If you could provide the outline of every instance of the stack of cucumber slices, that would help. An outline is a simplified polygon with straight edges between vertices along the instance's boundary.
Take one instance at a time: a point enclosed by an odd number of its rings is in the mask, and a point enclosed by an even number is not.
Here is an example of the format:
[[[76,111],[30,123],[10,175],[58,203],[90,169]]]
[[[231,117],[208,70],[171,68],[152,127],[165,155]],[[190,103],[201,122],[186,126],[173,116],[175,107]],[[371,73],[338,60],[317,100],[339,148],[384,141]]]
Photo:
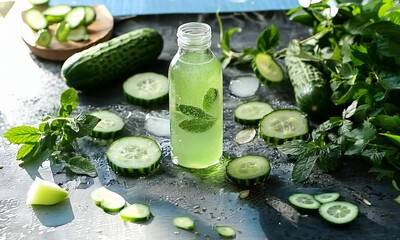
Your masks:
[[[324,193],[313,195],[305,193],[296,193],[289,196],[288,201],[294,206],[300,210],[308,210],[306,211],[318,210],[320,216],[327,221],[334,224],[345,224],[353,221],[358,215],[358,207],[354,204],[350,202],[344,201],[339,201],[340,193],[336,192],[330,192],[328,193]]]
[[[57,41],[61,42],[72,41],[76,42],[81,41],[85,41],[89,39],[89,34],[86,28],[96,20],[96,10],[91,6],[77,6],[73,7],[63,4],[56,4],[58,5],[48,6],[43,9],[41,8],[37,8],[36,5],[22,13],[23,21],[33,30],[37,32],[36,45],[46,48],[50,46],[53,36],[54,36]],[[55,26],[55,31],[50,30],[51,26]]]

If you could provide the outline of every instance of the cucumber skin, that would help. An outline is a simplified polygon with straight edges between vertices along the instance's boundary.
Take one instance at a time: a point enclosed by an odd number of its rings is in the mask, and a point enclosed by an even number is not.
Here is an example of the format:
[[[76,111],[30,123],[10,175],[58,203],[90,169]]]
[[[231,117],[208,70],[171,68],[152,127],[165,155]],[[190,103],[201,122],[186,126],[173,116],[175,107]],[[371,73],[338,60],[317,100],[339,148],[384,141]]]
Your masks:
[[[267,173],[261,176],[253,178],[245,179],[237,178],[228,173],[227,169],[229,169],[226,166],[226,175],[230,181],[241,186],[245,186],[246,187],[250,186],[254,186],[262,183],[266,181],[267,177],[268,178],[271,171],[271,165],[269,159],[266,158],[268,162],[269,166],[269,169]],[[251,156],[253,155],[249,155],[247,156]],[[254,156],[256,156],[255,154]],[[229,166],[229,163],[228,164]]]
[[[310,116],[311,119],[316,120],[325,120],[332,108],[332,103],[330,99],[331,95],[331,90],[328,82],[325,78],[321,71],[311,64],[307,63],[296,57],[290,56],[285,56],[285,63],[288,75],[294,91],[296,103],[299,108]],[[313,75],[309,79],[306,74]]]
[[[154,171],[159,167],[161,159],[161,156],[158,161],[157,161],[153,164],[145,169],[125,168],[120,167],[116,165],[107,158],[107,161],[112,170],[119,174],[126,176],[132,176],[130,177],[147,175]]]
[[[138,98],[135,97],[130,95],[125,92],[124,91],[124,96],[127,101],[128,102],[134,105],[136,105],[144,107],[155,107],[160,105],[161,104],[165,103],[168,99],[168,93],[163,96],[156,99],[146,100]]]
[[[93,46],[80,52],[74,54],[65,61],[61,68],[61,75],[68,86],[80,90],[88,90],[104,86],[128,76],[134,73],[147,64],[156,60],[161,53],[163,48],[163,39],[159,32],[154,29],[148,28],[140,28],[111,39],[105,42]]]
[[[121,128],[121,130],[114,132],[106,132],[92,131],[90,134],[90,136],[95,138],[102,139],[110,139],[120,136],[122,134],[123,130]]]

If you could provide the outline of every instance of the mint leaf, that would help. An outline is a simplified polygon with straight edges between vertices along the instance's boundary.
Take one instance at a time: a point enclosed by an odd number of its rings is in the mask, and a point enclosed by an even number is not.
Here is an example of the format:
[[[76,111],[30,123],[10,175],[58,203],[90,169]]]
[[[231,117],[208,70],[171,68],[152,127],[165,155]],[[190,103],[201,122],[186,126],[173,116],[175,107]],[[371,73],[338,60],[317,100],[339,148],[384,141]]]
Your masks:
[[[61,94],[60,102],[61,106],[60,105],[59,115],[65,117],[69,116],[77,107],[78,103],[78,96],[76,91],[74,88],[70,88],[66,90]]]
[[[66,160],[65,164],[67,168],[73,172],[73,173],[78,174],[86,175],[92,177],[96,177],[97,175],[96,169],[89,159],[86,158],[81,156],[75,156],[71,158],[67,160]]]
[[[212,128],[216,120],[214,119],[202,119],[196,118],[194,119],[186,120],[182,121],[179,125],[179,127],[186,131],[196,133],[201,133],[207,131]]]
[[[277,147],[278,149],[279,150],[284,153],[289,155],[293,155],[296,156],[304,154],[304,152],[307,146],[307,144],[305,141],[301,140],[293,140],[291,141],[287,141]]]
[[[364,121],[361,125],[354,129],[350,132],[346,134],[346,137],[358,140],[369,141],[375,138],[377,133],[377,131],[374,125],[371,123],[367,121]]]
[[[395,73],[389,72],[384,71],[379,74],[379,81],[384,89],[389,90],[391,90],[400,89],[400,75]]]
[[[318,155],[313,155],[309,156],[305,156],[301,158],[298,158],[294,165],[292,173],[292,180],[295,182],[301,182],[307,179],[313,170],[315,165],[318,158]]]
[[[382,135],[388,138],[394,142],[395,143],[399,145],[400,145],[400,135],[396,135],[387,133],[383,133],[379,134]]]
[[[270,53],[276,48],[280,39],[280,34],[279,30],[274,26],[276,25],[271,25],[263,31],[258,37],[256,42],[257,50],[262,51],[260,52]]]
[[[370,62],[369,56],[367,51],[366,47],[365,47],[361,45],[355,44],[351,46],[350,45],[351,50],[351,54],[350,56],[352,60],[353,65],[356,66],[361,66],[365,64]]]
[[[208,111],[211,107],[217,98],[218,96],[218,90],[214,88],[210,88],[205,95],[203,99],[203,109],[206,111]]]
[[[25,144],[21,146],[21,147],[18,151],[16,159],[19,160],[23,159],[34,149],[35,145],[36,144]]]
[[[37,128],[29,126],[20,126],[16,127],[13,127],[3,134],[5,138],[12,143],[16,144],[29,143],[33,143],[38,141],[41,135],[40,131]]]
[[[206,113],[200,108],[188,105],[179,104],[181,105],[177,105],[177,110],[188,116],[204,119],[213,119],[214,117]]]

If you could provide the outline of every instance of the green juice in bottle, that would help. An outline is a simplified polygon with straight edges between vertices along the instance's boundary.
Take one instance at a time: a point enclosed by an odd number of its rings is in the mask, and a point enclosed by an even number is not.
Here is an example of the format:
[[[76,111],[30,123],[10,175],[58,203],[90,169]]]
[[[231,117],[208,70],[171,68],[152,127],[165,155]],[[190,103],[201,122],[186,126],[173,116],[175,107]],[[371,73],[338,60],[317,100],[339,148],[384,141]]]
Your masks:
[[[170,90],[169,95],[170,101],[169,101],[172,159],[174,163],[187,168],[205,168],[217,163],[222,156],[223,146],[223,96],[222,69],[220,63],[210,49],[211,43],[211,29],[207,24],[201,23],[188,23],[181,25],[178,29],[178,44],[179,48],[177,53],[171,62],[169,70]]]

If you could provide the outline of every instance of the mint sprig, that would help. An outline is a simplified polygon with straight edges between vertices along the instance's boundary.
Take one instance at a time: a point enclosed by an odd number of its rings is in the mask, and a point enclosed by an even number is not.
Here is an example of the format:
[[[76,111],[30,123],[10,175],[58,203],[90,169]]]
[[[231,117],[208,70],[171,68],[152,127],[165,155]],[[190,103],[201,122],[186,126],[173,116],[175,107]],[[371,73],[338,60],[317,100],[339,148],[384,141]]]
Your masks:
[[[43,118],[37,127],[33,126],[20,126],[14,127],[5,132],[4,137],[10,142],[14,144],[22,144],[17,153],[16,159],[24,161],[20,164],[21,168],[30,162],[48,159],[64,164],[66,168],[77,174],[84,174],[90,176],[96,176],[96,171],[90,160],[77,154],[75,147],[75,141],[79,138],[89,135],[100,120],[94,116],[87,114],[81,113],[76,116],[71,116],[78,106],[78,97],[75,89],[69,88],[61,94],[60,101],[60,106],[55,116],[47,116]]]

